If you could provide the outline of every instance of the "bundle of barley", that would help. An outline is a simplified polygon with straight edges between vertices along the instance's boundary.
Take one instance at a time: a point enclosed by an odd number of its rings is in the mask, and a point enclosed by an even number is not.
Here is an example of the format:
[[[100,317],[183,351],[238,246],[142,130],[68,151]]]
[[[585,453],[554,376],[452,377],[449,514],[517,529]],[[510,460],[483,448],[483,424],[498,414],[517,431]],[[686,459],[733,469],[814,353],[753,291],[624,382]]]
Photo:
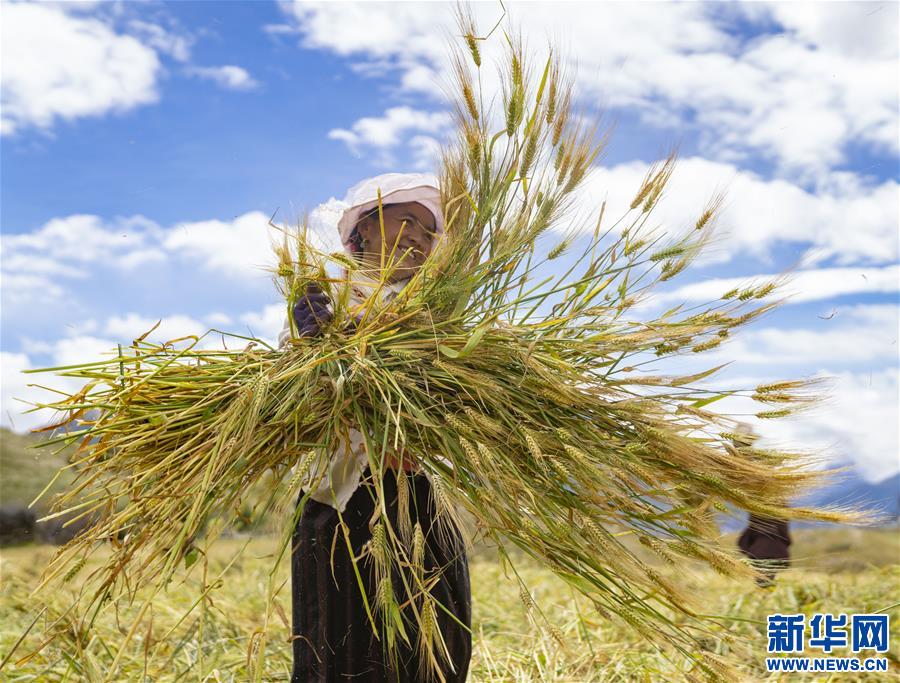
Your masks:
[[[274,472],[279,483],[260,507],[290,510],[300,488],[309,489],[312,464],[321,450],[330,451],[349,427],[363,424],[371,470],[381,482],[387,454],[403,449],[413,454],[432,481],[440,523],[448,530],[466,509],[504,554],[511,544],[539,560],[592,601],[601,615],[616,615],[645,635],[673,646],[712,678],[724,672],[728,664],[702,646],[713,626],[680,584],[642,561],[621,537],[631,536],[672,564],[683,558],[705,561],[724,574],[750,573],[751,569],[718,544],[714,515],[731,507],[792,519],[849,520],[851,512],[787,507],[788,500],[821,477],[806,454],[731,445],[736,422],[711,411],[710,404],[725,395],[746,394],[769,406],[757,416],[776,420],[810,404],[811,383],[795,380],[718,394],[695,387],[719,368],[686,377],[646,372],[669,356],[710,350],[776,304],[766,303],[779,282],[729,292],[708,306],[651,316],[634,306],[658,284],[682,272],[707,242],[722,196],[701,209],[689,234],[672,239],[652,228],[649,221],[674,168],[674,154],[649,172],[624,217],[607,227],[602,205],[585,249],[566,270],[543,277],[577,237],[574,224],[555,247],[542,251],[543,238],[570,217],[576,192],[604,144],[574,116],[571,82],[554,56],[533,67],[516,40],[507,41],[501,116],[485,105],[479,77],[482,45],[468,17],[461,17],[466,46],[456,53],[458,139],[445,151],[441,173],[447,247],[432,256],[390,304],[370,307],[356,329],[346,327],[346,286],[361,267],[345,257],[318,251],[299,229],[278,242],[277,281],[289,307],[310,280],[319,281],[337,303],[335,319],[320,338],[294,338],[283,352],[252,338],[242,350],[208,350],[194,337],[156,345],[142,337],[111,359],[51,370],[88,381],[80,392],[45,406],[67,412],[60,426],[80,421],[81,431],[54,438],[50,443],[80,439],[77,486],[55,503],[61,510],[81,492],[77,509],[100,520],[61,551],[45,572],[44,583],[74,573],[103,541],[114,546],[107,562],[84,580],[84,613],[132,596],[139,587],[164,588],[183,563],[190,566],[241,504],[249,488]],[[373,628],[392,646],[407,637],[403,619],[417,620],[419,645],[435,674],[446,671],[428,574],[412,571],[410,584],[392,585],[390,567],[421,563],[421,529],[374,519],[371,555],[382,577],[376,604],[368,606]],[[346,280],[327,276],[329,260],[349,269]],[[523,583],[522,598],[529,611],[537,608]]]

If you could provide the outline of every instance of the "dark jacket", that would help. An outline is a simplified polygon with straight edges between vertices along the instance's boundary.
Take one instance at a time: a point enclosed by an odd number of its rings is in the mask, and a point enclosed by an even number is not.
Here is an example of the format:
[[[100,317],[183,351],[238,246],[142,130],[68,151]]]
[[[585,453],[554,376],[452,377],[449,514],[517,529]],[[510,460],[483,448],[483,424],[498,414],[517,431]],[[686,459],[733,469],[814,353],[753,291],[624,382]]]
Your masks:
[[[751,559],[756,560],[782,560],[786,564],[790,557],[789,548],[791,541],[787,520],[766,518],[751,514],[749,518],[748,526],[739,537],[738,544],[741,551]]]

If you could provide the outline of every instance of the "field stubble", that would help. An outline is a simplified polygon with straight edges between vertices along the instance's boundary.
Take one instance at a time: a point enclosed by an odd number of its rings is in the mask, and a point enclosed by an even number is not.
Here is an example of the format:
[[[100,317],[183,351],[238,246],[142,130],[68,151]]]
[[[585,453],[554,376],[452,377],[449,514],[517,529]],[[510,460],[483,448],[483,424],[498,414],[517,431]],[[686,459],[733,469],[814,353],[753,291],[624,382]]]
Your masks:
[[[281,586],[265,642],[260,639],[264,624],[267,572],[276,543],[271,536],[222,539],[212,548],[206,564],[198,562],[183,581],[173,582],[165,595],[155,600],[125,646],[114,674],[111,667],[141,605],[121,605],[118,622],[112,613],[89,630],[70,624],[64,637],[25,662],[21,658],[39,644],[46,616],[66,602],[67,595],[56,595],[43,602],[30,602],[28,594],[55,549],[44,545],[3,549],[2,560],[2,631],[0,656],[7,660],[0,674],[7,681],[243,681],[252,678],[247,651],[259,646],[267,648],[262,681],[288,680],[291,666],[289,568],[283,561],[275,585]],[[477,546],[470,558],[473,601],[473,653],[469,681],[520,681],[670,681],[683,679],[683,665],[669,661],[649,643],[641,640],[624,624],[600,617],[583,598],[527,557],[515,555],[516,567],[538,608],[527,609],[528,597],[522,595],[489,546]],[[749,680],[785,680],[764,674],[766,614],[778,612],[872,612],[891,606],[900,594],[900,537],[895,530],[806,529],[795,532],[794,567],[782,575],[772,590],[724,578],[701,566],[658,567],[661,573],[676,571],[688,575],[691,588],[703,595],[710,614],[723,615],[721,626],[736,638],[729,646],[710,640],[710,651],[739,658]],[[899,680],[900,609],[892,608],[890,674],[877,680]],[[202,592],[201,585],[217,585],[206,600],[185,618],[184,613]],[[875,675],[840,674],[839,681],[874,681]],[[9,658],[16,641],[34,620],[34,625]],[[78,590],[77,575],[62,592]],[[831,680],[808,676],[804,680]]]

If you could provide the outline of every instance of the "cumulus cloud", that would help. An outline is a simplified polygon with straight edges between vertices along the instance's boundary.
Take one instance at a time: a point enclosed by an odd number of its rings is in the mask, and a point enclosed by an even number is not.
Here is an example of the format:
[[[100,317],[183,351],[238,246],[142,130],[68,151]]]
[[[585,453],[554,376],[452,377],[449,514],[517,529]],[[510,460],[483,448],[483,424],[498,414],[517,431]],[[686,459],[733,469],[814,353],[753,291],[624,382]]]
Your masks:
[[[900,308],[894,304],[848,306],[836,309],[833,316],[815,327],[767,327],[742,330],[733,339],[713,352],[702,355],[705,363],[733,362],[737,366],[750,365],[827,368],[843,368],[864,366],[879,367],[895,362],[898,356],[898,327],[900,323]]]
[[[661,126],[693,126],[700,132],[704,154],[732,162],[751,153],[773,160],[783,171],[807,180],[816,179],[845,161],[850,143],[861,143],[879,152],[898,153],[897,97],[898,91],[897,4],[885,4],[876,12],[866,3],[770,4],[745,3],[724,8],[702,3],[573,3],[563,13],[555,3],[531,3],[509,7],[510,17],[530,36],[562,36],[566,54],[578,64],[578,91],[601,105],[637,111],[646,122]],[[454,30],[451,4],[281,3],[306,48],[324,49],[380,65],[373,73],[397,70],[401,88],[431,96],[441,95],[435,84],[448,82],[449,69],[441,36]],[[488,2],[473,5],[481,29],[494,25],[500,11]],[[748,24],[749,37],[733,31],[737,24]]]
[[[3,256],[0,266],[2,270],[4,302],[19,304],[35,304],[58,297],[62,292],[60,282],[66,278],[87,278],[97,264],[110,268],[127,270],[140,264],[160,259],[162,255],[154,246],[163,232],[155,223],[141,216],[105,221],[94,215],[75,214],[70,216],[52,219],[31,232],[0,234],[0,246]]]
[[[237,349],[246,346],[247,340],[208,332],[211,326],[232,325],[235,319],[218,311],[202,316],[202,320],[183,314],[174,314],[155,319],[132,311],[120,315],[113,315],[100,324],[92,319],[66,329],[64,336],[51,340],[25,339],[22,346],[27,352],[0,351],[0,424],[22,431],[52,423],[58,416],[46,409],[28,413],[33,404],[58,400],[60,396],[57,392],[73,393],[84,385],[80,379],[60,376],[52,372],[27,374],[22,370],[71,365],[111,358],[118,353],[118,343],[128,347],[137,337],[147,334],[146,341],[158,343],[194,335],[200,338],[194,349]],[[258,311],[248,311],[236,317],[255,336],[275,347],[284,318],[284,305],[271,304]],[[230,331],[236,333],[247,333],[235,324]]]
[[[743,330],[718,350],[685,358],[677,372],[687,374],[728,362],[730,367],[703,386],[713,391],[749,390],[758,385],[790,378],[806,377],[824,380],[817,388],[819,403],[789,418],[775,420],[754,418],[756,412],[772,409],[743,396],[730,396],[714,404],[715,411],[751,424],[763,438],[762,445],[820,452],[833,462],[854,464],[860,475],[873,482],[894,475],[900,469],[897,416],[900,411],[897,362],[900,309],[896,304],[858,304],[838,307],[830,320],[814,320],[788,327],[768,326]]]
[[[26,354],[0,351],[0,396],[0,403],[3,407],[0,411],[0,424],[22,431],[38,424],[37,420],[22,413],[30,407],[20,401],[28,400],[28,378],[21,371],[30,367],[29,359]]]
[[[165,228],[142,216],[105,220],[98,216],[77,214],[53,219],[30,232],[3,234],[0,238],[4,302],[26,305],[35,304],[58,297],[62,292],[60,284],[65,278],[86,278],[98,269],[111,269],[129,272],[149,264],[177,260],[227,275],[256,279],[270,276],[265,269],[273,263],[273,255],[270,247],[268,217],[260,212],[248,212],[229,221],[213,220],[181,223]]]
[[[896,265],[867,268],[822,268],[797,271],[789,275],[789,281],[763,300],[770,301],[788,295],[787,303],[802,303],[832,299],[836,297],[857,294],[888,294],[900,291],[900,266]],[[652,300],[655,305],[664,305],[673,303],[713,301],[733,289],[760,286],[781,276],[777,272],[732,278],[714,278],[682,286],[673,290],[655,293]]]
[[[212,80],[222,87],[235,90],[251,90],[259,85],[244,68],[234,65],[203,67],[189,65],[194,37],[180,28],[177,21],[164,11],[152,13],[164,26],[139,16],[143,8],[128,5],[84,2],[54,3],[15,2],[4,6],[2,32],[2,112],[0,130],[5,136],[29,128],[51,130],[58,122],[128,111],[160,100],[159,82],[164,72],[163,57],[185,64],[184,73],[190,76]]]
[[[201,334],[208,328],[200,322],[188,316],[180,315],[170,315],[159,320],[145,317],[135,313],[129,313],[122,316],[113,316],[108,319],[104,327],[104,333],[119,340],[132,340],[148,332],[159,322],[159,324],[146,339],[166,341],[191,335]]]
[[[142,216],[104,221],[96,215],[75,214],[65,217],[52,219],[34,231],[21,233],[7,233],[2,236],[2,246],[4,254],[4,268],[10,263],[17,264],[18,257],[24,257],[31,263],[40,258],[61,262],[83,264],[100,261],[115,265],[118,255],[142,249],[160,235],[160,229],[156,224]]]
[[[142,42],[162,53],[170,56],[180,62],[186,62],[190,59],[193,40],[190,36],[169,31],[156,24],[145,21],[135,19],[128,22],[128,27],[133,34],[141,38]]]
[[[896,366],[867,372],[841,371],[816,373],[820,377],[827,378],[826,392],[820,404],[788,419],[757,419],[752,415],[765,408],[747,398],[728,398],[716,403],[718,412],[730,414],[752,425],[761,436],[760,446],[799,449],[822,454],[833,463],[852,463],[860,475],[870,481],[878,482],[896,474],[900,469],[897,417],[900,406],[898,402],[898,371]],[[784,378],[778,377],[760,378],[760,382]]]
[[[64,292],[58,283],[45,276],[29,273],[4,272],[2,275],[3,287],[2,291],[4,304],[37,304],[43,301],[53,300],[61,296]]]
[[[654,220],[677,232],[693,225],[716,190],[726,190],[726,201],[719,215],[718,231],[722,240],[706,257],[711,261],[725,261],[736,255],[750,254],[760,259],[768,258],[773,247],[792,243],[807,245],[816,260],[832,259],[839,264],[863,263],[876,264],[896,261],[900,247],[898,198],[900,187],[895,180],[872,184],[850,174],[835,174],[829,183],[813,191],[783,179],[765,179],[750,171],[740,169],[731,164],[693,157],[678,160],[674,172],[654,213]],[[580,212],[593,211],[592,219],[584,222],[585,229],[593,229],[593,218],[603,201],[607,200],[606,216],[614,220],[625,214],[650,166],[646,162],[634,161],[610,167],[595,167],[587,176],[579,200]]]
[[[872,481],[879,481],[896,474],[900,468],[897,417],[900,406],[898,402],[898,371],[896,367],[878,371],[858,373],[844,372],[833,376],[830,397],[822,409],[795,422],[785,423],[785,437],[795,443],[822,444],[836,459],[855,463],[863,476]]]
[[[390,107],[381,117],[365,117],[358,120],[348,129],[337,128],[330,130],[327,137],[344,142],[354,154],[359,155],[362,147],[370,147],[381,152],[381,165],[390,165],[390,151],[406,141],[416,160],[416,167],[425,167],[435,159],[435,150],[439,143],[433,136],[420,134],[426,133],[443,135],[448,131],[452,120],[448,112],[432,112],[414,109],[407,106]],[[407,139],[410,132],[421,133]]]
[[[264,268],[273,264],[273,256],[269,239],[270,231],[268,223],[269,217],[258,211],[246,213],[229,221],[213,220],[179,223],[167,231],[160,244],[170,255],[195,261],[210,269],[226,274],[255,278],[268,276]]]
[[[279,303],[267,305],[260,312],[249,312],[239,316],[239,320],[246,325],[255,337],[263,340],[273,346],[277,346],[277,337],[284,323],[286,314],[284,305]]]
[[[116,352],[116,343],[110,340],[82,334],[76,334],[48,343],[34,343],[28,353],[0,352],[0,424],[22,431],[53,423],[59,416],[47,409],[29,412],[35,405],[59,400],[60,396],[58,392],[73,393],[83,386],[84,382],[76,378],[60,376],[52,372],[27,374],[21,371],[38,367],[52,367],[79,364],[94,359],[109,357]],[[33,357],[34,353],[48,354],[49,362],[35,364]]]
[[[9,3],[4,6],[2,37],[2,133],[9,134],[28,126],[49,129],[58,121],[125,111],[158,100],[157,81],[161,66],[156,52],[135,37],[119,33],[99,19],[69,13],[51,5],[24,3]]]
[[[225,65],[212,67],[190,67],[186,71],[189,75],[212,81],[222,88],[241,91],[253,90],[259,86],[258,82],[254,80],[247,70],[241,67],[233,65]]]
[[[204,317],[204,321],[211,326],[222,326],[231,324],[232,320],[232,317],[222,312],[213,312]]]
[[[415,135],[409,141],[409,146],[411,153],[413,167],[422,170],[434,169],[438,166],[440,159],[441,142],[437,139],[433,137],[424,135]]]
[[[856,3],[836,3],[825,12],[813,2],[802,3],[766,2],[755,8],[745,8],[751,14],[761,10],[770,14],[783,26],[787,28],[808,45],[819,46],[833,53],[865,58],[872,57],[888,59],[896,57],[900,37],[896,15],[888,4],[870,3],[861,10]]]
[[[297,21],[297,28],[305,47],[328,49],[345,56],[365,54],[395,61],[408,69],[415,67],[423,57],[434,63],[441,59],[442,47],[434,38],[434,31],[427,30],[446,18],[449,5],[441,3],[432,7],[419,3],[380,3],[348,5],[336,10],[327,2],[299,3],[284,2],[280,4],[290,17]],[[278,33],[287,33],[283,26],[278,29]]]
[[[313,239],[316,247],[323,251],[341,251],[342,247],[339,237],[338,228],[338,223],[343,212],[349,206],[346,201],[333,197],[317,206],[310,212],[309,223],[311,231],[310,235]]]

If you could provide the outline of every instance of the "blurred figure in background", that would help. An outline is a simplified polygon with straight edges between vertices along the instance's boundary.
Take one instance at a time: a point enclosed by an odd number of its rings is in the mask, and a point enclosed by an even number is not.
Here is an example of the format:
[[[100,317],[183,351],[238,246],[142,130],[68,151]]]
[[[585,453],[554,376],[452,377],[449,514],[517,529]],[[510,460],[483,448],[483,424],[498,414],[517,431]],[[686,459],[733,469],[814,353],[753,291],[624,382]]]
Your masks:
[[[741,552],[749,558],[758,571],[757,583],[761,588],[773,585],[776,572],[789,566],[790,556],[789,547],[791,543],[788,521],[783,519],[765,517],[750,513],[748,521],[748,526],[739,536],[737,543]],[[736,448],[750,446],[758,437],[750,425],[740,424],[737,431],[746,437],[733,439],[733,443]]]

